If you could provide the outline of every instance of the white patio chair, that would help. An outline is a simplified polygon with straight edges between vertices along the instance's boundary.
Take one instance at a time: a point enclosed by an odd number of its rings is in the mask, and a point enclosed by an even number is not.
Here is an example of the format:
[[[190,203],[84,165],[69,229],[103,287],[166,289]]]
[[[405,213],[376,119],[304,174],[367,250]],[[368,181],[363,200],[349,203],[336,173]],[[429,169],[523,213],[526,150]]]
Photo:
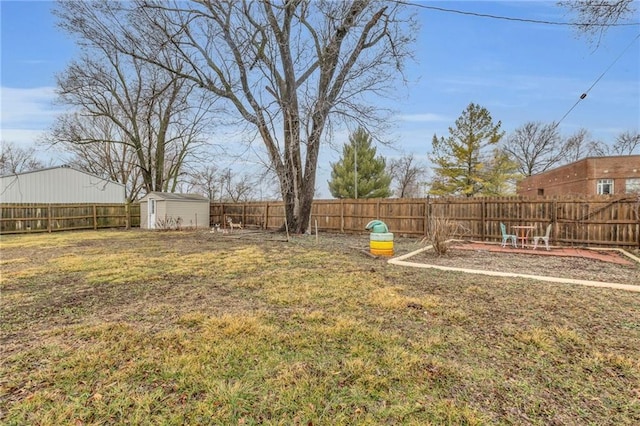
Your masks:
[[[539,241],[542,240],[545,244],[546,250],[550,250],[549,243],[550,234],[552,226],[552,224],[549,224],[546,229],[546,234],[543,236],[535,236],[533,237],[534,243],[533,249],[535,250],[537,247]]]
[[[500,223],[500,227],[502,235],[502,247],[505,247],[508,241],[511,240],[513,245],[513,246],[517,248],[517,235],[507,234],[506,227],[503,223]]]

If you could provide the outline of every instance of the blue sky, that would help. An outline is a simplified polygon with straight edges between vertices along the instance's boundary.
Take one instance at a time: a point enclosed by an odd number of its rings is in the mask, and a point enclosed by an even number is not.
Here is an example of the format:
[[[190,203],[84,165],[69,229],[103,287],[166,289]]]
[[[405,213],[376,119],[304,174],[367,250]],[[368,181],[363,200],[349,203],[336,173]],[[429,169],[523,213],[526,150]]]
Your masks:
[[[567,137],[582,128],[587,129],[594,138],[611,144],[622,131],[638,130],[640,125],[640,26],[611,28],[595,47],[569,27],[491,19],[416,8],[421,26],[416,46],[416,61],[408,66],[408,75],[413,82],[406,88],[397,88],[401,98],[394,104],[399,111],[387,138],[395,141],[395,148],[380,146],[377,152],[389,158],[411,153],[426,162],[432,135],[447,136],[448,130],[471,101],[489,109],[495,122],[501,121],[504,130],[508,133],[530,121],[550,122],[559,120],[592,85],[605,72],[589,93],[560,124],[560,132]],[[63,108],[54,104],[55,73],[61,72],[77,52],[69,37],[55,28],[55,19],[51,14],[52,2],[4,1],[0,2],[1,30],[1,101],[0,140],[30,147],[47,128]],[[571,16],[551,2],[435,1],[416,4],[517,18],[562,22],[570,22]],[[320,196],[329,197],[326,182],[330,174],[330,163],[339,160],[340,150],[326,148],[321,155],[317,179]],[[62,161],[55,153],[42,151],[40,156]],[[336,142],[338,148],[348,139],[345,133]],[[633,20],[640,23],[640,16],[637,11]]]

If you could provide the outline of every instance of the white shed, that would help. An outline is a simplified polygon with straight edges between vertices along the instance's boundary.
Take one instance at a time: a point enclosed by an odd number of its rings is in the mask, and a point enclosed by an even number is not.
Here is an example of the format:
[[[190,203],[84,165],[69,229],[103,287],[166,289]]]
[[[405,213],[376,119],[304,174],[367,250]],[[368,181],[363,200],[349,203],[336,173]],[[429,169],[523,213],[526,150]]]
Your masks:
[[[13,203],[31,203],[54,204],[85,203],[121,204],[125,202],[125,185],[105,179],[95,175],[66,166],[59,166],[27,172],[3,176],[0,177],[0,202],[8,204]]]
[[[141,229],[162,229],[187,228],[209,228],[210,199],[197,194],[185,194],[158,192],[150,192],[140,200],[140,225]]]

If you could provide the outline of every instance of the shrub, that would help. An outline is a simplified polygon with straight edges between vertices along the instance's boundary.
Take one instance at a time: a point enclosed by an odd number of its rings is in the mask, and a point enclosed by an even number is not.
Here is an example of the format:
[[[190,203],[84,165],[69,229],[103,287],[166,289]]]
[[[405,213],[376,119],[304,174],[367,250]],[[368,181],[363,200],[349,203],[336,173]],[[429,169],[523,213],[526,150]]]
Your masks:
[[[161,219],[157,220],[156,225],[156,229],[161,230],[181,230],[183,218],[179,217],[175,218],[171,217],[165,217],[165,219]]]
[[[465,230],[461,224],[447,218],[439,217],[431,217],[428,221],[427,226],[426,235],[422,242],[430,243],[433,247],[434,251],[439,255],[444,255],[448,250],[451,241],[456,235],[464,234]]]

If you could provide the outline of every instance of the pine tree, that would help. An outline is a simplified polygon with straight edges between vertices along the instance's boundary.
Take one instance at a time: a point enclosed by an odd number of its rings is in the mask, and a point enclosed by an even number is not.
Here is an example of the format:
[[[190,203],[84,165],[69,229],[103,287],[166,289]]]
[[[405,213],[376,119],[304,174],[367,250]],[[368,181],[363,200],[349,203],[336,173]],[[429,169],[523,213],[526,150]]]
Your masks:
[[[336,163],[332,163],[331,179],[328,183],[332,196],[339,199],[350,198],[385,198],[391,195],[390,185],[391,178],[386,171],[386,163],[383,157],[376,157],[376,148],[372,146],[372,138],[363,128],[359,128],[349,136],[349,143],[343,146],[343,157]]]
[[[430,157],[435,166],[433,170],[435,174],[430,193],[434,195],[463,195],[469,197],[477,195],[496,195],[496,191],[505,187],[505,181],[511,178],[514,165],[506,159],[501,151],[497,150],[497,145],[505,133],[500,130],[501,122],[494,124],[491,116],[488,110],[471,102],[456,122],[456,128],[449,127],[450,136],[447,138],[434,136],[432,141],[433,153]]]

